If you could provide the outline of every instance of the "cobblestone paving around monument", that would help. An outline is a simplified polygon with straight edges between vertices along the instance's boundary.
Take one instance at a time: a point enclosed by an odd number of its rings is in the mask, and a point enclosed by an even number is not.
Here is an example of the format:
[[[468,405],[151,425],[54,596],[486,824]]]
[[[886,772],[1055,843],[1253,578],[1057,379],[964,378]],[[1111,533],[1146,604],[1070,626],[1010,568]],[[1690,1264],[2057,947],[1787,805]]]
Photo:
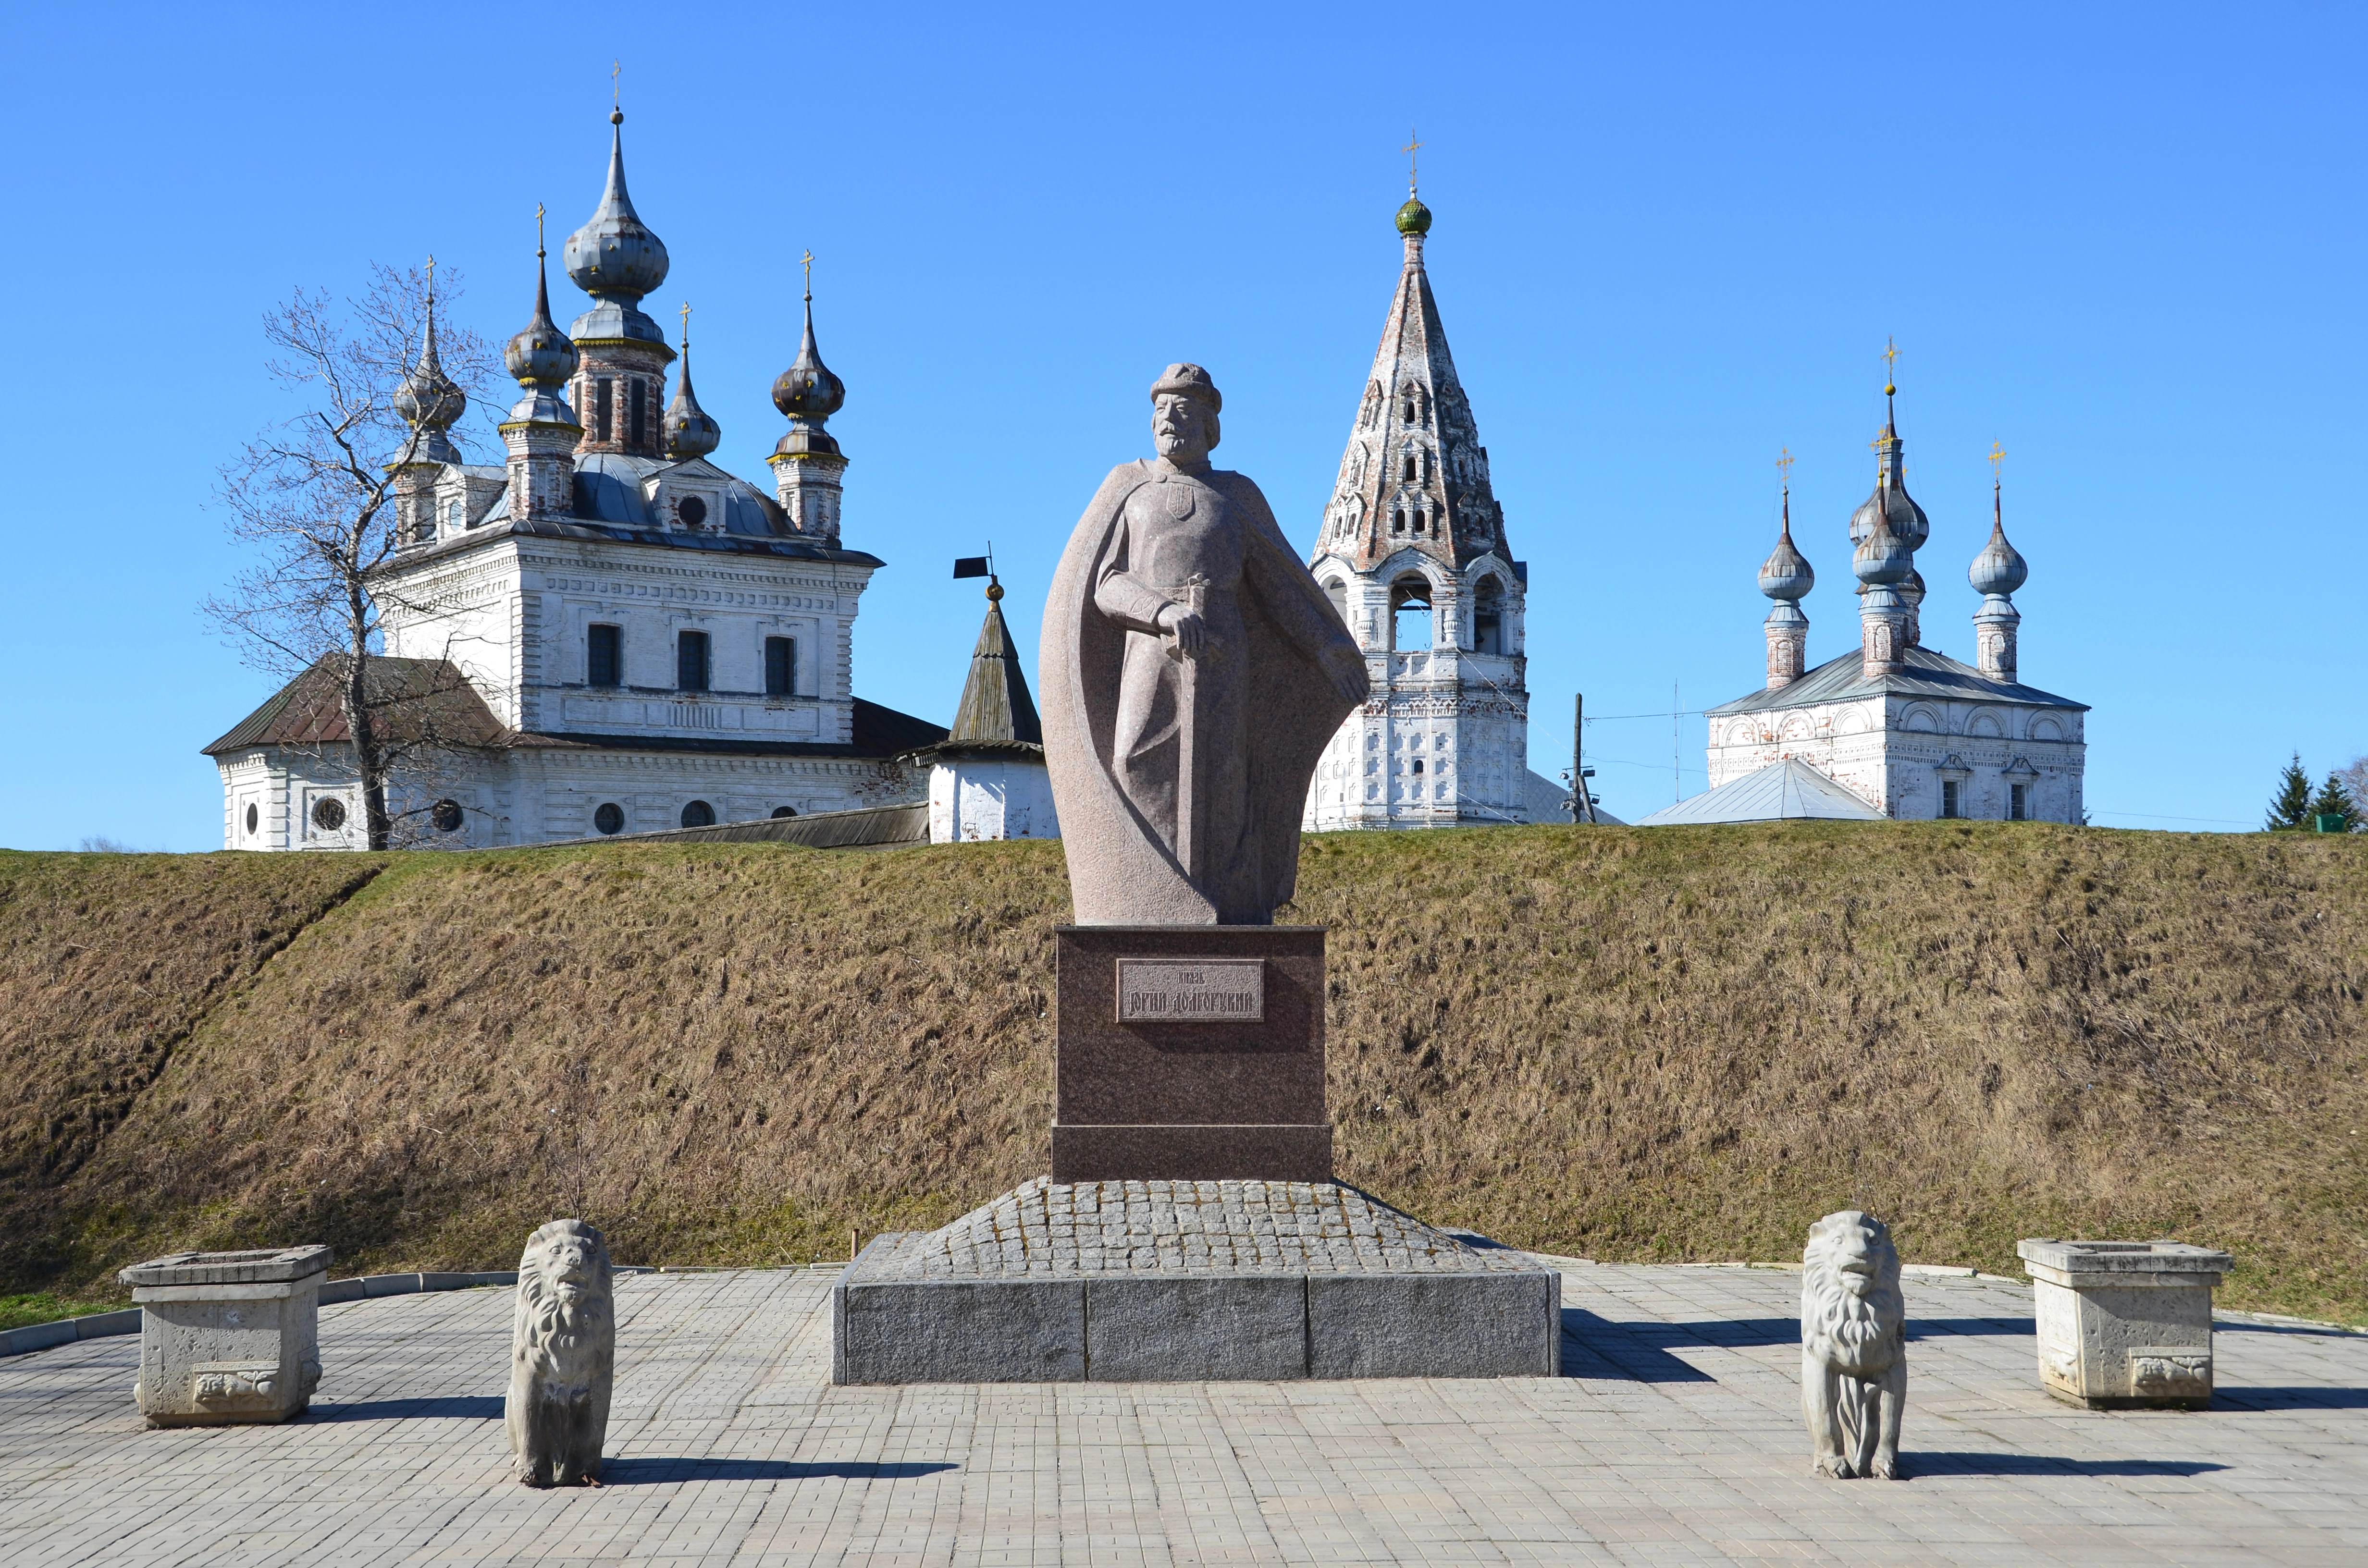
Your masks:
[[[2028,1287],[1910,1275],[1910,1390],[1900,1484],[1815,1479],[1798,1412],[1797,1275],[1770,1270],[1569,1265],[1565,1268],[1566,1377],[1548,1381],[827,1387],[829,1271],[723,1272],[620,1278],[618,1382],[606,1488],[536,1493],[508,1481],[502,1420],[511,1293],[484,1290],[341,1303],[322,1311],[324,1380],[311,1415],[290,1426],[145,1431],[131,1403],[137,1338],[96,1339],[0,1362],[0,1562],[15,1568],[189,1564],[649,1564],[1619,1563],[2345,1563],[2368,1562],[2368,1336],[2224,1318],[2217,1343],[2221,1394],[2208,1413],[2088,1414],[2052,1402],[2037,1386]]]
[[[1109,1181],[1059,1184],[1037,1177],[938,1231],[914,1235],[893,1252],[865,1259],[864,1278],[1023,1278],[1191,1272],[1322,1273],[1326,1274],[1517,1271],[1535,1267],[1525,1256],[1490,1247],[1473,1247],[1347,1186],[1269,1181]]]

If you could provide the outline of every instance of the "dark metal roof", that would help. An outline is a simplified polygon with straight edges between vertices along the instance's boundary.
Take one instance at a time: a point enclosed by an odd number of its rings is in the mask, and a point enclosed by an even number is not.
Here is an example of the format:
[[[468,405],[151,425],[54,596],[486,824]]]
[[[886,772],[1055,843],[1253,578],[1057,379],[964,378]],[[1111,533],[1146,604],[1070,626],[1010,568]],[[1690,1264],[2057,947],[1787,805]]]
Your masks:
[[[576,732],[527,732],[515,734],[507,744],[548,747],[670,752],[717,755],[837,757],[865,759],[894,757],[944,741],[947,731],[919,718],[858,698],[852,699],[851,740],[847,743],[791,742],[639,733],[610,734]]]
[[[1855,649],[1828,661],[1781,688],[1759,690],[1707,710],[1710,717],[1797,708],[1881,694],[1974,701],[1996,701],[2087,712],[2089,706],[2031,687],[1991,679],[1975,668],[1919,644],[1905,649],[1905,670],[1870,680],[1864,676],[1862,653]]]
[[[489,747],[504,744],[509,734],[459,668],[447,660],[370,656],[364,665],[365,690],[371,706],[392,738],[405,741],[433,740],[450,745]],[[346,666],[344,655],[327,654],[298,675],[235,726],[202,750],[209,756],[260,745],[301,745],[351,742],[343,713],[340,690]]]

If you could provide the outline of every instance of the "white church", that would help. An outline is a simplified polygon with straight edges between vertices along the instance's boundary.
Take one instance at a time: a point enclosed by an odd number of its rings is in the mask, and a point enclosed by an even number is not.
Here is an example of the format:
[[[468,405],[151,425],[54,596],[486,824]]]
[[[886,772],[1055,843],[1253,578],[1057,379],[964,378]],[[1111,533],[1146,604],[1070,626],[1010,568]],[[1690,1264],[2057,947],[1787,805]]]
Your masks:
[[[1804,666],[1809,619],[1800,607],[1816,575],[1790,535],[1788,490],[1778,543],[1759,574],[1759,588],[1775,604],[1765,622],[1765,687],[1707,711],[1710,790],[1641,819],[1638,825],[1755,821],[1792,817],[1847,819],[1981,819],[2078,824],[2084,821],[2085,705],[2022,683],[2018,664],[2019,613],[2010,597],[2028,580],[2028,563],[2004,535],[2000,488],[1994,483],[1993,528],[1967,572],[1971,586],[1984,597],[1974,617],[1976,661],[1970,665],[1925,644],[1919,615],[1927,589],[1914,559],[1930,533],[1930,518],[1906,490],[1904,452],[1886,383],[1886,420],[1875,442],[1880,462],[1874,491],[1850,519],[1860,619],[1859,646],[1812,669]]]
[[[395,475],[400,547],[377,579],[387,656],[372,661],[372,681],[413,697],[395,710],[443,742],[393,782],[399,843],[422,847],[518,845],[927,801],[926,768],[912,755],[946,739],[945,729],[853,696],[849,642],[861,595],[882,559],[841,544],[842,451],[825,426],[846,392],[816,351],[810,288],[799,356],[772,389],[788,426],[772,453],[770,493],[710,461],[721,434],[692,392],[687,335],[671,398],[666,381],[678,354],[639,303],[667,278],[667,249],[638,216],[627,191],[620,129],[614,129],[607,185],[596,213],[565,242],[564,267],[591,304],[563,335],[539,275],[533,320],[508,342],[504,359],[521,393],[499,428],[507,451],[504,466],[466,464],[448,436],[465,402],[437,360],[432,306],[426,347],[396,405],[422,436],[417,459]],[[260,849],[362,848],[364,814],[329,666],[314,665],[210,746],[224,787],[224,846]]]
[[[1524,615],[1528,569],[1511,555],[1473,413],[1458,378],[1423,261],[1432,214],[1411,192],[1395,219],[1406,250],[1402,273],[1309,565],[1366,655],[1372,694],[1327,745],[1312,781],[1303,825],[1310,831],[1491,824],[1565,819],[1569,791],[1529,770]]]

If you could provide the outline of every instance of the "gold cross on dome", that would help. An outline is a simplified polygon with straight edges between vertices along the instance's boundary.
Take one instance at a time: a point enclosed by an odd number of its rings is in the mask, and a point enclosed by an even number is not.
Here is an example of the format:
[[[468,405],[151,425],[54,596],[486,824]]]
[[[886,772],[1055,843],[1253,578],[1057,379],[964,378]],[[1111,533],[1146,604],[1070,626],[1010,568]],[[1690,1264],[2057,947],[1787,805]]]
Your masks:
[[[1418,152],[1423,145],[1418,139],[1418,134],[1410,127],[1410,140],[1408,144],[1401,150],[1409,154],[1409,192],[1411,197],[1417,189],[1418,172]]]
[[[804,298],[811,300],[811,271],[813,257],[810,248],[803,253],[802,261],[804,277]]]
[[[1782,480],[1789,487],[1789,472],[1794,462],[1793,455],[1786,448],[1780,450],[1780,456],[1776,462]]]
[[[544,256],[544,229],[545,207],[539,200],[536,214],[538,228],[538,257]]]
[[[1887,336],[1885,349],[1883,356],[1886,368],[1886,380],[1890,379],[1898,352],[1896,347],[1896,340]]]
[[[1994,483],[1998,480],[2005,453],[2002,442],[1994,440],[1993,447],[1989,455],[1989,461],[1993,469]]]

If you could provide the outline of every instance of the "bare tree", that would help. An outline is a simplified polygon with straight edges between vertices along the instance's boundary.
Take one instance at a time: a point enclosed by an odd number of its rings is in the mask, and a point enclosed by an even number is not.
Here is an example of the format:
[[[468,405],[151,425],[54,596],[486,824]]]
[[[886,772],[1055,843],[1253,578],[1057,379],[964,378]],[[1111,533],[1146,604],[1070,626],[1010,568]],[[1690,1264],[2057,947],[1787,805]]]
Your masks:
[[[233,538],[254,548],[257,560],[202,607],[252,665],[288,679],[318,667],[333,677],[360,787],[370,848],[387,848],[394,829],[387,782],[404,759],[460,738],[437,733],[438,686],[458,680],[385,667],[379,659],[387,586],[379,572],[401,542],[398,495],[407,464],[460,460],[449,431],[491,371],[491,355],[482,338],[438,321],[433,259],[425,271],[374,265],[363,292],[338,304],[324,290],[300,289],[265,318],[268,374],[300,400],[300,412],[257,436],[218,474],[217,495]],[[458,278],[448,271],[441,290],[447,302],[459,294]]]

